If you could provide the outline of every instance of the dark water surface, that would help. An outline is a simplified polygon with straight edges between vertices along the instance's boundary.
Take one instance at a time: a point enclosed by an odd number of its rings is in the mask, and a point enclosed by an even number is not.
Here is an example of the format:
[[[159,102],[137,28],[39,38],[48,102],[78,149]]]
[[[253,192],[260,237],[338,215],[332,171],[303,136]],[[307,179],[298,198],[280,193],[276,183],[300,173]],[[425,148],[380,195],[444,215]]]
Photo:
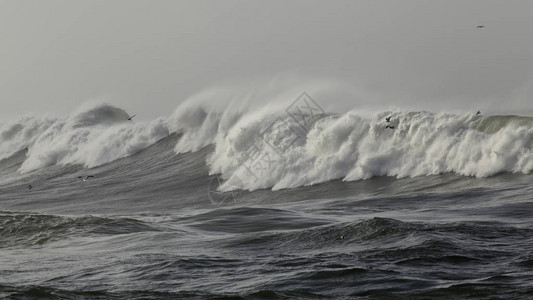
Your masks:
[[[25,175],[13,175],[25,158],[24,150],[0,162],[0,299],[176,299],[181,298],[204,299],[531,299],[533,295],[533,175],[503,174],[486,178],[474,178],[448,174],[399,179],[383,177],[353,182],[333,181],[312,186],[276,191],[267,190],[209,195],[216,176],[210,176],[204,161],[213,148],[207,147],[195,153],[177,155],[172,151],[178,137],[172,136],[137,154],[96,168],[86,169],[79,166],[53,166]],[[94,175],[86,183],[76,177]]]

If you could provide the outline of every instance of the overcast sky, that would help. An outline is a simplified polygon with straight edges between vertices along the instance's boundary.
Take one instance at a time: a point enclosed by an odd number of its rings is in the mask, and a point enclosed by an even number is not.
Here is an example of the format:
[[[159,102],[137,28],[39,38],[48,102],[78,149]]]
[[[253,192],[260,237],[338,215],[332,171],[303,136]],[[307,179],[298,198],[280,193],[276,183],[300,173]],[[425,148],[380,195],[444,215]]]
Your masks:
[[[289,74],[297,77],[336,80],[401,101],[456,106],[470,102],[481,107],[500,106],[496,111],[533,111],[533,1],[446,0],[440,1],[383,1],[369,0],[331,1],[289,0],[275,1],[227,0],[223,1],[105,0],[76,1],[70,0],[0,0],[0,121],[31,112],[49,112],[55,115],[65,115],[87,100],[102,99],[146,118],[168,115],[186,98],[210,86]],[[485,29],[476,29],[476,25],[485,25]]]

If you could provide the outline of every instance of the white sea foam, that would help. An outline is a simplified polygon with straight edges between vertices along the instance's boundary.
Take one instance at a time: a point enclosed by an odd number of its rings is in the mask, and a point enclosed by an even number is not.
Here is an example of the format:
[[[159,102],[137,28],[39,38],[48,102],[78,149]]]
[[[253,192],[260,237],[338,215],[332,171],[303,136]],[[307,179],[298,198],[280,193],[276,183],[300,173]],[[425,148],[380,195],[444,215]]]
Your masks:
[[[52,118],[46,118],[27,115],[13,122],[0,125],[0,160],[10,156],[16,152],[28,147],[30,145],[34,143],[37,138],[53,124],[56,120]]]
[[[20,168],[19,172],[26,173],[44,167],[57,164],[79,164],[89,167],[97,166],[138,152],[169,134],[169,130],[164,119],[159,119],[146,123],[128,121],[128,114],[121,109],[105,104],[99,104],[82,108],[65,119],[45,119],[33,117],[27,117],[15,123],[2,127],[1,135],[2,145],[1,153],[4,157],[24,148],[28,148],[27,157]]]

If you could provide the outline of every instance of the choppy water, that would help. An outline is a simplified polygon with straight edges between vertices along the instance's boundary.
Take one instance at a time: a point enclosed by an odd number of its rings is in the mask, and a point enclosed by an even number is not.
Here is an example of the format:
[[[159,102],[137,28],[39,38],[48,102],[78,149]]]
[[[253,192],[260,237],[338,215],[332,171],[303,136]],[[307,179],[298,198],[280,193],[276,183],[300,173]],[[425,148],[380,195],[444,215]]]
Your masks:
[[[26,134],[27,149],[16,149],[15,145],[23,145],[22,127],[11,127],[3,136],[12,146],[0,163],[0,299],[175,299],[182,298],[205,299],[530,299],[533,294],[533,178],[531,174],[531,119],[501,118],[464,121],[472,125],[463,125],[442,116],[443,137],[428,132],[415,120],[436,117],[428,114],[410,117],[417,126],[395,131],[390,139],[402,139],[412,146],[426,137],[432,140],[422,151],[437,153],[436,144],[444,147],[442,151],[456,154],[439,160],[421,159],[413,163],[406,147],[394,143],[386,144],[397,149],[389,153],[361,142],[348,145],[356,147],[357,157],[347,157],[324,143],[318,150],[319,132],[309,132],[306,143],[298,141],[290,147],[315,147],[284,169],[277,168],[258,179],[241,178],[244,190],[221,192],[217,185],[235,174],[230,159],[232,151],[222,160],[222,145],[232,140],[230,133],[224,141],[210,134],[208,146],[197,144],[197,151],[181,151],[188,133],[165,134],[160,121],[146,125],[122,123],[113,129],[92,128],[87,119],[75,125],[48,123],[48,133],[27,122],[37,136]],[[350,125],[341,125],[320,122],[317,128],[331,134],[324,139],[336,144],[335,133],[349,140]],[[479,151],[474,144],[469,154],[461,143],[461,137],[490,147]],[[312,173],[305,165],[313,155],[318,161],[315,167],[322,170],[321,176]],[[125,138],[117,148],[131,146],[132,150],[116,152],[113,145]],[[131,137],[134,132],[151,132],[150,138]],[[296,172],[308,172],[305,181],[289,175]],[[364,158],[365,149],[374,149],[375,159]],[[343,166],[364,161],[367,168]],[[278,188],[253,189],[267,183]],[[469,171],[489,176],[463,176]],[[452,127],[463,134],[450,137]],[[75,146],[60,143],[66,136]],[[368,122],[368,130],[375,131],[378,127]],[[365,179],[360,181],[355,174],[358,169]],[[95,176],[84,182],[77,177]],[[391,130],[374,133],[382,137]],[[329,164],[339,172],[322,167]],[[41,149],[47,143],[54,147]]]

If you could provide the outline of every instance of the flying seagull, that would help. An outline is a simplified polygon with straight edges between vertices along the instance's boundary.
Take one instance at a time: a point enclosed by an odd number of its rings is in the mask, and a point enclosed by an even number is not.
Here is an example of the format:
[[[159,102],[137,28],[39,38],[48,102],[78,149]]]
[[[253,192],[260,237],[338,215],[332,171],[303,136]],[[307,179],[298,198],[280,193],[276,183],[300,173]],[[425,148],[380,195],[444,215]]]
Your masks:
[[[28,190],[31,190],[33,188],[31,184],[28,185]]]
[[[486,27],[483,25],[479,25],[475,28],[482,29]]]
[[[386,128],[395,129],[395,126],[387,125]]]
[[[79,176],[77,177],[83,180],[83,181],[87,181],[89,177],[90,178],[95,177],[91,175],[88,176]]]
[[[391,116],[387,118],[385,118],[387,123],[389,123],[392,116]]]
[[[128,120],[132,121],[131,120],[137,115],[133,115],[129,117],[128,116]]]

